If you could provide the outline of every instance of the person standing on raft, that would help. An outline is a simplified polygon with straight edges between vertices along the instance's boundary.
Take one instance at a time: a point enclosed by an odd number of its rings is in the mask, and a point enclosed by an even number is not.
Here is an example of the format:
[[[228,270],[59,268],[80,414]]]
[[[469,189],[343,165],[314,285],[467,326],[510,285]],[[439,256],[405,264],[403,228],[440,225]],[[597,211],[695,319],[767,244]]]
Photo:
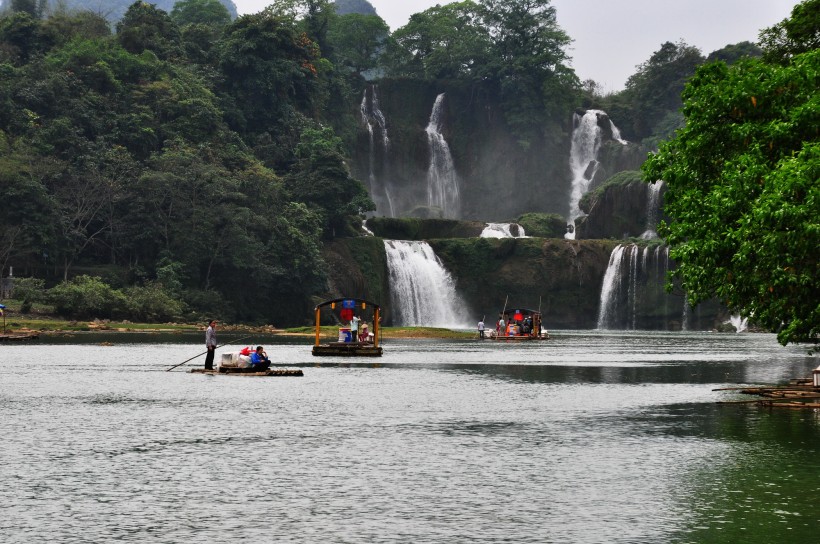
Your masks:
[[[485,337],[484,333],[485,327],[485,325],[483,319],[477,323],[479,337],[483,340]]]
[[[359,324],[361,320],[358,316],[354,315],[350,322],[351,336],[351,342],[358,342],[359,340],[358,334],[359,328]]]
[[[205,362],[205,370],[213,370],[213,365],[215,354],[215,350],[217,346],[216,331],[216,320],[211,320],[206,330],[205,339],[207,352]]]

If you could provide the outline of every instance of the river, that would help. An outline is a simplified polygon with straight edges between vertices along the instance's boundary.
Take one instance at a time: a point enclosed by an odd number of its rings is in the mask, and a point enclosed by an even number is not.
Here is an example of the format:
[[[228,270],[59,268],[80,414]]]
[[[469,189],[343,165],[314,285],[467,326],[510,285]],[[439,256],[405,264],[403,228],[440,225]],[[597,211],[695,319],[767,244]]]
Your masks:
[[[385,355],[377,361],[311,357],[309,339],[258,338],[275,361],[304,369],[304,377],[264,378],[195,375],[166,369],[201,351],[201,335],[82,335],[44,338],[37,344],[0,346],[0,462],[0,540],[5,543],[78,542],[470,542],[600,543],[816,542],[820,516],[820,413],[809,410],[772,410],[749,405],[715,405],[715,401],[741,399],[736,393],[712,390],[741,383],[775,383],[809,375],[818,359],[806,356],[806,346],[780,347],[769,334],[740,334],[555,331],[550,341],[515,345],[465,340],[385,340]]]

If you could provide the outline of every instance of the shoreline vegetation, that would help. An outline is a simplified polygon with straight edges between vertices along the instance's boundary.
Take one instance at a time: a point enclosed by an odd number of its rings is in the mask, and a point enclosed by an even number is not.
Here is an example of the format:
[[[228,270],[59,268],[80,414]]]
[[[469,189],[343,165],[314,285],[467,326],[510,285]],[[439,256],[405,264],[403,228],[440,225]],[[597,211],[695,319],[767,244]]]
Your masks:
[[[90,332],[177,333],[196,333],[205,331],[206,324],[176,323],[140,323],[128,321],[104,320],[97,319],[89,320],[70,320],[53,317],[22,315],[7,311],[6,316],[6,334],[37,333],[44,335],[54,335]],[[382,338],[469,338],[477,336],[475,331],[456,330],[435,327],[380,327]],[[278,336],[311,337],[315,336],[315,326],[280,328],[270,325],[223,324],[219,326],[220,333],[254,333]],[[321,339],[333,338],[338,335],[338,325],[323,325],[320,330]]]

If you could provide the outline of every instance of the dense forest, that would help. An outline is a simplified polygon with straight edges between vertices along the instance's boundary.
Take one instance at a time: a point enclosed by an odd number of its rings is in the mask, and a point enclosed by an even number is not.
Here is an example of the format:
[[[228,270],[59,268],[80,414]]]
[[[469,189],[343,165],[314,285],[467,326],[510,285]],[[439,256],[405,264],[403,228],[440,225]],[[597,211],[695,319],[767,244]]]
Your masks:
[[[384,85],[443,84],[493,105],[518,148],[525,152],[537,143],[564,134],[576,108],[601,108],[616,119],[624,137],[651,151],[684,126],[681,92],[700,65],[731,64],[765,53],[752,43],[734,44],[706,56],[684,42],[662,44],[635,72],[623,91],[603,96],[594,81],[579,81],[569,64],[570,37],[560,28],[549,0],[471,0],[434,7],[412,16],[407,25],[392,32],[367,1],[278,0],[259,13],[236,18],[232,1],[131,2],[120,14],[99,12],[88,2],[10,0],[0,14],[0,183],[5,202],[0,212],[0,267],[13,266],[22,292],[32,301],[47,295],[56,308],[75,317],[123,317],[149,319],[196,319],[209,314],[249,322],[302,323],[314,301],[327,292],[327,264],[321,249],[335,239],[360,235],[362,219],[376,208],[364,184],[350,173],[360,134],[359,109],[363,90],[374,81]]]

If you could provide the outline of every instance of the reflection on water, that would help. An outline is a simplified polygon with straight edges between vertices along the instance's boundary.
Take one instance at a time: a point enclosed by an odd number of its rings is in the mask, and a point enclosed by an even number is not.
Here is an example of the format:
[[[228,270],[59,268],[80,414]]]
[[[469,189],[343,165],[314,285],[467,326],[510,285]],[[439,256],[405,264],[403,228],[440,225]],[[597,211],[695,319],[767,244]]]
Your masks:
[[[304,368],[304,378],[254,378],[198,375],[164,370],[200,352],[200,335],[81,335],[24,346],[1,346],[0,435],[3,439],[3,469],[0,473],[0,531],[4,542],[198,541],[203,542],[285,541],[302,542],[808,542],[816,540],[818,513],[817,453],[820,448],[820,421],[816,412],[760,409],[749,405],[717,406],[714,401],[738,398],[734,393],[711,390],[738,383],[773,383],[808,374],[815,363],[802,348],[781,348],[770,335],[723,335],[696,333],[609,333],[565,331],[548,342],[513,345],[473,341],[385,340],[385,355],[378,361],[313,358],[306,339],[257,338],[278,363]]]

